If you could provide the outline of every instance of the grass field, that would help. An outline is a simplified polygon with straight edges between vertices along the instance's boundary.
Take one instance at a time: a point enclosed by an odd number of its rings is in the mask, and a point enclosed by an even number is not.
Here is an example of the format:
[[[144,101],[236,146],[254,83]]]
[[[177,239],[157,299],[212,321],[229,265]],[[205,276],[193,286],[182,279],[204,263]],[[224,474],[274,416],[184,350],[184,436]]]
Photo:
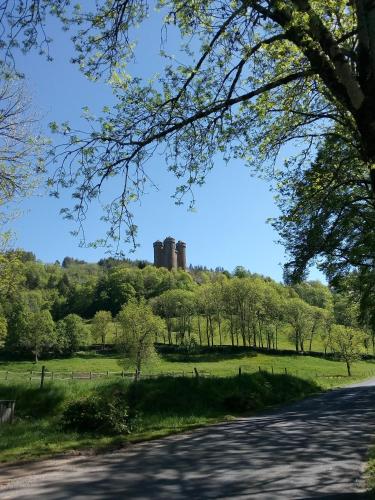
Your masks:
[[[324,388],[340,385],[348,382],[345,363],[310,356],[292,355],[273,355],[253,352],[223,353],[215,351],[211,353],[195,354],[190,355],[175,353],[161,355],[154,363],[144,367],[143,371],[144,375],[151,374],[182,373],[191,374],[195,368],[199,371],[207,372],[214,376],[237,376],[240,366],[243,373],[252,373],[260,370],[264,370],[275,373],[287,373],[306,379],[312,379]],[[9,371],[8,380],[13,381],[12,372],[18,372],[17,380],[22,381],[22,376],[27,382],[28,374],[31,370],[40,372],[43,364],[49,372],[118,372],[122,370],[131,371],[132,369],[127,363],[122,361],[115,355],[103,355],[90,352],[82,352],[71,358],[47,360],[37,364],[26,361],[0,361],[0,381],[4,382],[6,371]],[[373,361],[360,361],[353,364],[353,375],[352,380],[375,376],[375,360]]]
[[[291,340],[290,335],[292,329],[290,325],[283,324],[280,328],[277,341],[277,349],[294,349],[295,346],[293,341]],[[325,350],[319,334],[315,334],[312,339],[311,348],[312,351],[321,352]],[[105,339],[107,343],[114,343],[116,340],[115,332],[117,328],[113,322]],[[192,336],[198,345],[199,342],[198,328],[196,319],[193,317],[192,326]],[[228,333],[228,328],[223,327],[222,330],[223,343],[229,345],[231,341],[230,337]],[[214,325],[214,344],[219,345],[220,337],[218,331],[217,325]],[[202,339],[203,345],[207,345],[206,335],[202,332]],[[305,341],[305,349],[309,349],[309,341]],[[240,346],[242,346],[242,340],[240,335],[238,341]],[[91,342],[94,340],[90,337],[87,341]],[[175,332],[171,335],[175,340]],[[87,323],[90,325],[90,319]]]
[[[266,374],[265,372],[232,377],[212,377],[199,379],[183,377],[162,377],[142,380],[136,384],[127,380],[94,382],[89,384],[75,381],[48,383],[42,391],[36,385],[22,384],[0,385],[0,398],[9,399],[16,399],[17,419],[15,423],[0,426],[0,462],[38,458],[72,450],[91,447],[96,450],[125,444],[130,442],[159,437],[215,422],[231,419],[242,414],[248,414],[271,405],[279,404],[306,396],[320,390],[315,384],[291,376]],[[136,430],[130,434],[117,436],[80,433],[64,429],[61,425],[61,413],[68,403],[93,393],[115,393],[120,388],[130,391],[137,394],[135,406],[140,415]]]
[[[89,447],[97,449],[122,445],[128,442],[157,437],[218,421],[232,418],[243,413],[243,408],[224,404],[225,398],[237,400],[250,399],[253,411],[303,397],[314,392],[375,375],[375,363],[371,361],[361,361],[353,364],[353,377],[347,377],[344,363],[310,356],[284,355],[274,355],[255,353],[227,353],[214,352],[190,355],[175,353],[161,355],[154,364],[144,369],[144,374],[164,374],[168,372],[192,372],[195,368],[200,372],[207,371],[211,376],[205,377],[161,377],[150,379],[146,378],[137,385],[142,396],[139,401],[141,417],[140,423],[134,433],[124,436],[101,436],[82,434],[61,429],[60,414],[68,403],[94,392],[111,391],[118,383],[127,388],[132,385],[131,380],[112,377],[101,380],[89,380],[47,381],[44,389],[40,391],[37,379],[30,381],[0,380],[0,399],[16,399],[16,410],[17,420],[13,425],[0,425],[0,462],[41,457],[65,451]],[[72,358],[43,361],[37,365],[30,362],[0,362],[0,370],[16,371],[20,374],[30,370],[40,370],[43,363],[49,371],[120,371],[123,366],[117,356],[88,353],[81,353]],[[243,374],[239,378],[239,366]]]

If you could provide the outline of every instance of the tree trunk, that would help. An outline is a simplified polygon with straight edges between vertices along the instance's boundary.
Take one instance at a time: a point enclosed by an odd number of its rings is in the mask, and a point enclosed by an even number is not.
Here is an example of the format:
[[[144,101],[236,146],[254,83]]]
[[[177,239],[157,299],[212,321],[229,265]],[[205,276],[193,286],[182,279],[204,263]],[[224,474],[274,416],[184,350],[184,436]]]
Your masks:
[[[258,318],[258,323],[259,339],[259,344],[260,344],[263,349],[264,347],[264,343],[263,339],[262,328],[261,322]]]
[[[209,318],[209,328],[211,340],[211,346],[214,346],[214,330],[212,321],[212,317],[210,315]]]
[[[137,357],[136,363],[135,380],[137,383],[140,379],[141,373],[141,361],[140,354],[138,354]]]
[[[272,346],[271,343],[272,345],[272,340],[271,333],[268,329],[267,332],[266,336],[267,342],[267,348],[270,350]]]
[[[209,323],[208,316],[206,316],[206,331],[207,343],[208,347],[210,347],[210,343],[209,328]]]
[[[251,329],[249,323],[247,323],[246,332],[248,341],[248,345],[251,346],[252,344],[252,336]]]
[[[171,319],[168,319],[167,321],[167,325],[168,341],[169,345],[173,344],[172,343],[172,328]]]
[[[348,360],[346,360],[346,364],[347,368],[348,376],[351,377],[351,368],[350,364]]]
[[[278,348],[278,328],[276,325],[275,330],[275,341],[276,351]]]
[[[200,346],[202,346],[202,337],[201,328],[200,321],[200,317],[199,314],[197,318],[198,320],[198,330],[199,338]]]
[[[313,334],[314,334],[312,330],[309,343],[309,350],[310,354],[312,350],[312,346]]]
[[[243,346],[244,346],[248,345],[246,343],[246,336],[243,328],[241,328],[241,334],[243,342]]]

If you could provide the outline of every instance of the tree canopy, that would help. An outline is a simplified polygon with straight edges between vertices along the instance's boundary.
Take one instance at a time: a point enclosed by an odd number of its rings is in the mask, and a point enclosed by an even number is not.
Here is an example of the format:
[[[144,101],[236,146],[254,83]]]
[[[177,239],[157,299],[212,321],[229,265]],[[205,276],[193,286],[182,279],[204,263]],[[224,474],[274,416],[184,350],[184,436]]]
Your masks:
[[[374,199],[368,181],[366,167],[357,155],[351,144],[340,139],[327,139],[318,150],[315,160],[305,169],[289,170],[278,175],[279,187],[278,204],[282,215],[274,221],[274,226],[278,231],[290,257],[286,267],[286,278],[290,281],[297,281],[304,278],[307,269],[310,264],[317,261],[330,280],[334,281],[357,269],[368,272],[373,268],[374,245],[373,240],[375,225]]]
[[[24,51],[36,46],[44,53],[49,51],[48,20],[51,15],[58,16],[66,28],[71,28],[76,50],[73,60],[89,78],[106,78],[112,86],[116,101],[113,107],[104,106],[102,115],[95,117],[86,109],[87,131],[83,133],[65,125],[52,124],[53,131],[60,129],[67,139],[56,154],[58,170],[54,179],[58,186],[73,188],[76,204],[64,214],[83,222],[89,203],[101,193],[106,181],[117,175],[123,179],[118,196],[105,207],[104,218],[110,226],[104,241],[122,239],[121,224],[126,223],[126,237],[132,239],[136,230],[129,204],[138,198],[149,179],[146,163],[159,146],[163,148],[168,166],[180,181],[175,194],[177,204],[196,185],[202,184],[218,153],[226,158],[237,157],[255,169],[261,168],[274,178],[274,161],[287,143],[296,148],[295,168],[300,169],[310,162],[316,150],[325,140],[349,142],[362,166],[364,186],[373,193],[375,189],[375,55],[374,4],[368,0],[271,0],[197,1],[161,0],[154,2],[143,0],[100,0],[93,5],[71,7],[67,0],[19,1],[2,3],[2,21],[7,35],[3,49],[5,61],[14,60],[14,47],[19,45]],[[156,78],[144,80],[126,70],[127,63],[137,57],[135,40],[143,23],[155,7],[162,18],[161,33],[180,32],[181,46],[176,57],[169,55],[167,43],[161,54],[166,62]]]
[[[135,367],[135,379],[138,380],[141,374],[141,367],[148,361],[152,360],[157,355],[154,344],[155,340],[164,331],[165,327],[163,320],[159,317],[154,315],[151,307],[143,299],[138,303],[132,300],[120,311],[117,318],[120,328],[117,342],[120,349],[126,356],[124,363],[132,363]]]
[[[6,356],[22,358],[45,358],[55,356],[70,356],[82,349],[97,348],[100,342],[104,349],[115,343],[121,343],[129,323],[122,322],[126,309],[141,327],[144,316],[152,315],[162,327],[148,331],[147,347],[155,342],[173,345],[186,352],[193,351],[198,347],[245,346],[269,350],[294,347],[298,352],[310,352],[322,349],[327,355],[332,355],[335,324],[362,331],[363,335],[359,343],[361,354],[375,352],[375,333],[373,308],[364,305],[373,301],[373,296],[366,296],[367,303],[357,288],[358,280],[350,274],[341,290],[334,289],[315,281],[300,283],[292,286],[280,284],[267,277],[253,274],[243,268],[236,268],[233,273],[209,270],[198,265],[191,275],[185,271],[141,266],[136,262],[116,260],[113,266],[71,260],[70,265],[42,264],[32,253],[19,250],[2,254],[0,261],[6,279],[0,288],[0,348]],[[121,308],[115,312],[105,308],[109,298]],[[122,293],[130,286],[134,292],[130,295]]]

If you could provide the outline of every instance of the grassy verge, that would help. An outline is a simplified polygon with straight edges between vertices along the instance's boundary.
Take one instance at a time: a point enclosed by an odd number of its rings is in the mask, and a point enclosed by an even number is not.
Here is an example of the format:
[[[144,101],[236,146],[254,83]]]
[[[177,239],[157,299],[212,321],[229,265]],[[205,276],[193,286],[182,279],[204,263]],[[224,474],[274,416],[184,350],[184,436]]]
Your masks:
[[[225,377],[237,375],[240,367],[243,373],[253,373],[262,370],[277,374],[286,373],[308,380],[313,380],[323,388],[328,388],[367,378],[375,375],[375,361],[361,361],[353,364],[353,377],[348,380],[345,363],[316,357],[292,355],[274,355],[251,352],[243,352],[222,353],[218,352],[188,355],[178,353],[164,354],[153,364],[144,368],[144,374],[164,374],[170,372],[183,372],[191,374],[194,368],[208,373],[215,376]],[[14,376],[9,376],[10,383],[19,382],[28,380],[26,371],[40,371],[43,364],[49,372],[99,372],[129,370],[130,368],[115,355],[88,353],[78,353],[74,357],[66,359],[55,359],[43,361],[37,364],[27,361],[16,362],[12,361],[0,361],[0,383],[4,383],[4,371],[14,372]]]
[[[0,425],[0,462],[39,458],[69,451],[89,448],[99,450],[122,445],[130,442],[155,438],[247,414],[275,405],[301,398],[318,391],[375,375],[375,363],[371,361],[354,363],[352,377],[348,379],[344,363],[306,356],[282,356],[243,353],[233,354],[208,353],[189,356],[176,354],[164,355],[154,365],[147,368],[146,373],[191,372],[195,366],[200,371],[207,371],[213,376],[204,378],[162,376],[150,379],[144,379],[135,385],[131,381],[111,378],[103,380],[79,381],[72,380],[47,382],[43,391],[39,390],[38,381],[14,381],[0,382],[0,399],[16,399],[16,410],[17,420],[13,425]],[[130,404],[136,408],[141,417],[133,434],[117,436],[100,436],[67,431],[61,427],[61,414],[68,403],[93,393],[110,395],[120,385],[127,392]],[[25,362],[8,362],[0,364],[0,369],[16,370],[39,369],[44,364],[51,370],[103,371],[119,369],[119,360],[114,356],[101,356],[88,354],[68,359],[48,360],[38,366]],[[243,375],[238,376],[239,366]]]
[[[370,448],[367,466],[366,469],[366,480],[370,498],[375,498],[375,447],[373,446],[374,447]]]
[[[243,415],[271,406],[307,396],[319,390],[316,384],[291,376],[256,373],[237,377],[181,378],[163,377],[139,381],[137,384],[124,381],[110,381],[98,384],[66,383],[56,383],[47,385],[43,391],[26,384],[0,386],[0,398],[17,400],[17,422],[0,426],[0,462],[6,462],[25,459],[34,459],[58,453],[85,448],[101,449],[123,445],[130,442],[155,438]],[[140,417],[135,431],[131,435],[111,436],[100,436],[64,431],[61,425],[60,416],[65,406],[71,401],[93,392],[109,397],[120,387],[127,391],[130,405],[135,408]]]

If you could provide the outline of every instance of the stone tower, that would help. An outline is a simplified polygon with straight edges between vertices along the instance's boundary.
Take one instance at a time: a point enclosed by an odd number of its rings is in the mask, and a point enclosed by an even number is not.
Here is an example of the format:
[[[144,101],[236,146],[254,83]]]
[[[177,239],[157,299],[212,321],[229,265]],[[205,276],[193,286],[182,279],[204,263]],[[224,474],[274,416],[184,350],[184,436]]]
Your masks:
[[[176,244],[175,239],[171,237],[167,237],[164,241],[163,245],[164,249],[164,267],[168,268],[169,270],[178,268],[177,267],[177,263]]]
[[[171,237],[167,237],[162,243],[159,239],[153,244],[154,250],[154,265],[157,267],[164,267],[170,270],[180,268],[186,270],[186,244],[179,240],[176,246],[175,239]]]
[[[185,270],[186,268],[186,243],[183,242],[179,240],[176,246],[177,254],[177,267]]]
[[[157,267],[163,267],[164,265],[164,259],[163,244],[162,242],[158,240],[159,241],[154,242],[153,246],[154,248],[154,265]]]

